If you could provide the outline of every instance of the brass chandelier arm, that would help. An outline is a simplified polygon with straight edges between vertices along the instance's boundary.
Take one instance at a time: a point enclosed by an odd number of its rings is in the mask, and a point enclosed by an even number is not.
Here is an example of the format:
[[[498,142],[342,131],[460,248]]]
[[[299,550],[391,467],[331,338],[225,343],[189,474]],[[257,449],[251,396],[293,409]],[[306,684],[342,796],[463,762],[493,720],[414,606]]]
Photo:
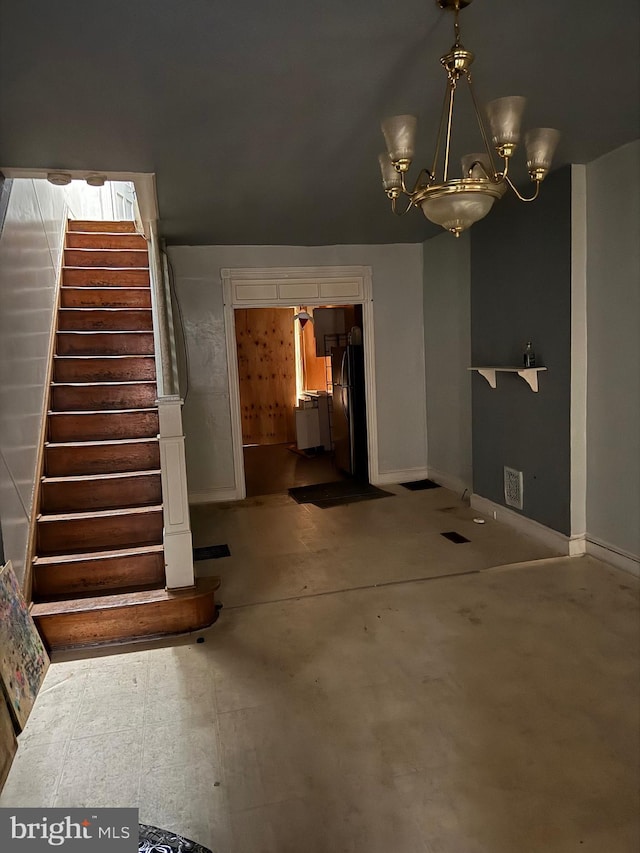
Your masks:
[[[475,160],[471,165],[467,171],[466,175],[463,175],[463,177],[473,177],[472,172],[476,167],[480,169],[484,175],[487,180],[495,181],[495,174],[489,174],[486,169],[484,165],[480,160]]]
[[[528,198],[521,195],[511,180],[511,179],[505,176],[506,181],[518,199],[523,202],[531,202],[537,199],[539,192],[541,182],[538,180],[536,180],[536,186],[535,190],[534,195]]]
[[[406,214],[410,210],[413,205],[413,200],[409,199],[407,206],[404,210],[397,210],[397,197],[393,196],[391,200],[392,202],[392,212],[398,216],[402,216]]]
[[[405,180],[405,174],[401,172],[401,184],[403,193],[409,196],[413,196],[418,190],[425,186],[428,186],[433,180],[433,176],[428,169],[423,168],[418,175],[415,183],[413,189],[408,189]],[[422,181],[422,177],[427,177],[428,180],[425,185]]]

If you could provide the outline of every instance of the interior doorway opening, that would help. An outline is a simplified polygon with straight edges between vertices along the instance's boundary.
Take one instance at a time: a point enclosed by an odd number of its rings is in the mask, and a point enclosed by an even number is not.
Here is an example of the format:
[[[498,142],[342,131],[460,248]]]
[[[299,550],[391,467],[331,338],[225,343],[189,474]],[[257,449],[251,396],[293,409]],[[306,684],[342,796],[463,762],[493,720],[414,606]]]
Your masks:
[[[345,305],[235,308],[234,319],[246,494],[248,497],[285,492],[291,488],[350,479],[368,481],[368,457],[362,304]]]

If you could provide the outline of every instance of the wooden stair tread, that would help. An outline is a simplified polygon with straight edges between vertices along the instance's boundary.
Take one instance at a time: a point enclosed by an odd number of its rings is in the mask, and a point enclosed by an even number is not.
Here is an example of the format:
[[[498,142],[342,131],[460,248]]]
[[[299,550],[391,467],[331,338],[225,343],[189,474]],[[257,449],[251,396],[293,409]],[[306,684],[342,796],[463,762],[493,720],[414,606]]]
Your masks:
[[[145,271],[149,270],[149,266],[137,266],[133,267],[121,266],[86,266],[65,264],[63,267],[63,272],[67,270],[88,272],[96,275],[102,271],[125,273]],[[74,249],[65,251],[143,251],[141,250],[81,250]]]
[[[74,553],[65,555],[37,556],[33,558],[33,564],[42,567],[59,565],[63,563],[97,561],[113,559],[120,559],[124,557],[134,556],[139,556],[152,553],[162,553],[165,547],[161,544],[111,550]]]
[[[155,514],[162,511],[162,504],[156,505],[129,507],[105,510],[90,510],[81,512],[38,514],[37,521],[44,524],[61,522],[86,520],[89,518],[96,519],[125,517],[133,515],[138,515]]]
[[[134,305],[130,306],[126,305],[75,305],[71,308],[66,308],[63,306],[57,310],[65,314],[80,313],[86,314],[92,311],[96,312],[107,311],[140,311],[148,314],[152,308],[142,308]],[[87,287],[83,288],[77,287],[76,290],[82,290],[84,294],[89,290],[97,290],[98,288]],[[123,287],[122,290],[130,290],[133,288]],[[139,287],[136,290],[144,290],[147,288]],[[110,288],[104,287],[100,290],[107,290]]]
[[[45,448],[66,448],[94,446],[99,446],[114,445],[121,446],[130,445],[153,442],[158,443],[158,437],[147,437],[143,438],[110,439],[102,440],[83,441],[63,442],[45,442]],[[120,412],[125,410],[111,410]],[[135,411],[144,411],[142,410],[132,410]],[[69,414],[67,411],[65,414]]]
[[[149,267],[125,267],[107,268],[98,266],[88,267],[80,267],[69,264],[65,264],[62,269],[62,288],[71,287],[83,288],[88,287],[101,287],[115,290],[122,288],[139,287],[150,290],[150,278]]]
[[[53,417],[57,417],[97,415],[107,415],[134,414],[150,413],[154,414],[158,411],[157,407],[147,407],[145,408],[136,408],[118,409],[74,410],[56,411],[58,410],[48,410],[48,416]]]
[[[151,334],[151,330],[116,330],[110,329],[88,330],[79,330],[75,329],[63,330],[59,329],[56,334],[69,335],[130,335]],[[63,310],[95,310],[93,309],[60,309]],[[131,309],[112,309],[115,310],[123,310],[128,311]],[[142,310],[152,310],[150,309],[139,309]]]
[[[77,441],[89,441],[112,440],[116,438],[150,438],[157,437],[159,432],[159,415],[157,407],[147,407],[119,409],[107,409],[79,410],[75,407],[66,411],[49,411],[47,422],[48,436],[50,443]]]
[[[112,354],[153,355],[155,351],[153,330],[115,330],[111,329],[81,330],[58,330],[56,334],[56,353],[63,355],[101,355]]]
[[[132,305],[117,306],[89,305],[73,307],[58,307],[58,332],[75,331],[90,331],[94,332],[117,331],[152,332],[152,307],[130,306]]]
[[[99,354],[86,354],[74,355],[54,354],[54,360],[87,360],[85,361],[108,359],[108,360],[129,359],[141,359],[154,360],[155,356],[146,354],[124,354],[120,355],[112,354],[107,354],[103,355]]]
[[[165,587],[148,590],[88,597],[77,599],[44,602],[31,605],[31,617],[38,618],[73,613],[102,610],[109,610],[168,601],[210,594],[220,587],[220,579],[216,577],[198,579],[196,586],[182,589],[166,589]]]
[[[104,591],[102,589],[84,590],[75,590],[71,593],[65,592],[52,594],[50,593],[42,598],[34,597],[34,603],[47,603],[77,600],[81,601],[98,596],[102,597],[103,594],[110,597],[115,595],[160,589],[165,589],[165,584],[164,579],[153,582],[130,585],[125,585],[121,587],[110,587]],[[50,616],[49,618],[59,618],[64,619],[70,616],[75,616],[82,615],[82,611],[75,611],[72,613],[67,612],[57,615]],[[102,613],[107,612],[114,612],[102,610],[96,612]],[[157,604],[157,602],[152,602],[152,605]]]
[[[112,287],[101,285],[89,285],[82,287],[62,284],[61,288],[68,292],[71,291],[77,291],[80,293],[85,294],[89,292],[102,292],[106,295],[114,294],[114,288]],[[149,287],[145,286],[127,285],[129,286],[117,288],[116,292],[127,291],[133,291],[140,292],[145,294],[149,292]]]
[[[61,288],[67,292],[76,292],[83,294],[94,292],[104,293],[104,295],[116,295],[125,291],[133,291],[145,294],[149,292],[149,286],[131,285],[124,287],[115,288],[102,285],[90,285],[82,286],[61,284]]]
[[[58,354],[54,355],[53,381],[58,383],[79,382],[120,382],[137,381],[148,382],[156,380],[156,371],[155,356],[150,354],[107,354],[83,353],[78,355],[72,354]]]
[[[129,249],[113,248],[98,248],[94,247],[90,248],[83,248],[65,247],[72,252],[85,252],[89,253],[102,252],[111,252],[115,253],[120,252],[134,252],[142,254],[148,252],[148,248],[133,248]],[[105,232],[97,232],[101,234]]]
[[[129,235],[144,236],[135,231],[115,231],[106,229],[97,231],[89,230],[78,230],[80,229],[72,229],[74,235],[95,236],[102,236],[100,235],[115,237],[121,236],[122,234]]]
[[[67,232],[65,249],[90,248],[100,249],[104,248],[139,249],[148,249],[147,241],[142,235],[134,232],[94,231],[74,231]]]
[[[63,271],[70,270],[79,270],[85,272],[98,273],[103,270],[106,270],[120,273],[133,272],[138,272],[149,269],[149,267],[143,267],[135,266],[131,267],[121,266],[117,266],[113,267],[109,266],[84,266],[76,264],[65,264],[61,267]],[[95,249],[91,250],[71,249],[72,252],[89,251],[110,251],[114,252],[131,251],[142,252],[147,250],[120,250],[116,249],[108,250],[99,250]]]
[[[77,381],[51,382],[51,387],[90,387],[94,386],[99,388],[106,386],[125,386],[148,385],[156,385],[156,380],[140,379],[142,380],[105,380],[83,381]]]
[[[72,288],[66,287],[61,288],[60,297],[60,308],[66,310],[81,308],[95,310],[103,310],[109,308],[118,308],[122,310],[139,310],[152,308],[151,294],[148,288],[131,288],[123,286],[117,287],[105,288],[99,289],[87,286],[83,288],[77,287]]]
[[[139,268],[149,269],[149,257],[147,248],[82,248],[64,247],[64,258],[65,266],[85,268],[116,268],[120,269]]]
[[[68,227],[70,231],[77,231],[93,233],[102,233],[102,227],[108,228],[114,233],[137,233],[134,220],[82,220],[70,219],[68,222]]]
[[[115,472],[98,474],[80,475],[74,475],[55,477],[42,476],[41,481],[43,483],[50,484],[59,483],[63,484],[71,482],[103,481],[141,477],[161,474],[161,469],[145,469],[127,472]]]

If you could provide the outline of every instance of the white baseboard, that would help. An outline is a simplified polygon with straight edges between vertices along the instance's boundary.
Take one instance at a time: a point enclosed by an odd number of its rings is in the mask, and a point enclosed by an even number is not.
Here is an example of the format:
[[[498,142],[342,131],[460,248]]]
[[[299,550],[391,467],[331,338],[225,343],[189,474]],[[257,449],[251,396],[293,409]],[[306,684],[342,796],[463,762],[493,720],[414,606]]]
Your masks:
[[[373,485],[386,485],[417,481],[428,478],[429,474],[427,468],[414,468],[410,469],[398,470],[387,472],[378,472],[375,476],[375,481],[372,476],[371,481]]]
[[[587,534],[567,536],[478,495],[472,493],[471,506],[479,512],[502,522],[523,533],[559,551],[564,555],[575,556],[587,554],[640,578],[640,558],[636,555],[620,550],[603,541],[595,539]]]
[[[198,492],[189,492],[188,499],[190,505],[209,503],[223,502],[240,500],[241,498],[235,487],[228,487]]]
[[[587,539],[585,534],[581,534],[579,535],[572,535],[571,537],[567,537],[568,545],[568,556],[580,556],[587,553]]]
[[[444,487],[461,496],[465,491],[471,493],[471,488],[470,484],[466,484],[463,480],[455,476],[431,467],[429,467],[428,477],[435,482]]]
[[[632,574],[637,577],[640,577],[640,557],[613,547],[608,543],[587,536],[586,545],[586,553],[598,559],[608,563],[617,568]]]
[[[488,499],[473,493],[471,497],[471,507],[483,514],[502,522],[524,534],[533,538],[564,555],[574,555],[585,551],[573,550],[580,545],[571,544],[578,543],[582,537],[578,537],[574,539],[513,511]]]

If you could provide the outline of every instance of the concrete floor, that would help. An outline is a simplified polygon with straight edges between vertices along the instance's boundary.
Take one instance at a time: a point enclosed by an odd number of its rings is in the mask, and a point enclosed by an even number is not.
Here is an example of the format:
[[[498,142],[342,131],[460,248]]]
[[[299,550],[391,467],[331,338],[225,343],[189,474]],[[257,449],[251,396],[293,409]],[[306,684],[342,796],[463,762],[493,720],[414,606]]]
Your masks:
[[[560,558],[493,522],[475,525],[469,510],[447,491],[412,492],[394,488],[395,497],[328,510],[299,506],[282,497],[248,502],[243,507],[201,507],[194,514],[195,544],[230,544],[232,557],[198,566],[222,574],[224,610],[218,624],[203,634],[205,642],[52,665],[25,732],[0,805],[139,806],[141,820],[183,833],[221,853],[602,853],[636,853],[639,845],[639,582],[591,558]],[[441,529],[463,532],[472,541],[456,546],[438,535]]]

